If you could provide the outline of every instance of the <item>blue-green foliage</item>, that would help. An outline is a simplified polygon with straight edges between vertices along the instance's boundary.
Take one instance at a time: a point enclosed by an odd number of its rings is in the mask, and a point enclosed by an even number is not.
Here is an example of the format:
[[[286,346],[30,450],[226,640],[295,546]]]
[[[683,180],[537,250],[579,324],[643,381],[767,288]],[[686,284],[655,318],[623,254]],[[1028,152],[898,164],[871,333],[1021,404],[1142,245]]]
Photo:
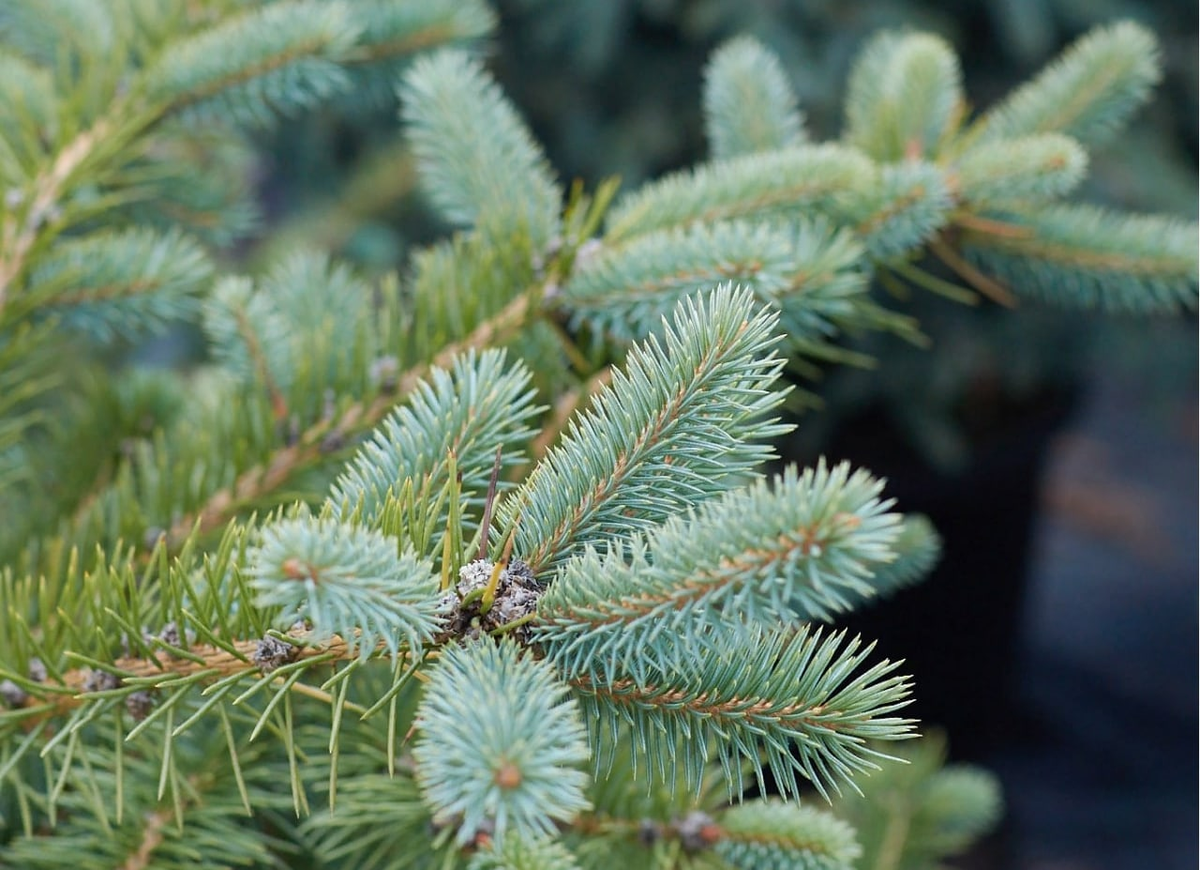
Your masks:
[[[368,362],[374,357],[377,344],[372,313],[372,288],[343,264],[333,264],[327,255],[298,251],[281,261],[256,282],[240,277],[227,277],[216,287],[204,306],[204,325],[215,357],[247,383],[273,393],[272,401],[283,400],[288,411],[306,424],[333,410],[327,407],[326,391],[352,380],[364,381]]]
[[[959,190],[963,199],[975,207],[1000,207],[1025,200],[1057,198],[1070,192],[1084,177],[1087,166],[1087,154],[1075,140],[1058,133],[1044,133],[1012,139],[986,140],[965,152],[956,165]]]
[[[447,220],[511,238],[527,236],[537,251],[545,247],[558,231],[561,195],[541,150],[508,100],[477,62],[461,51],[446,50],[418,60],[405,77],[400,91],[408,138],[421,165],[421,183],[434,204]]]
[[[112,49],[117,39],[117,28],[112,16],[104,6],[117,4],[98,4],[84,0],[8,0],[0,9],[0,32],[7,41],[12,41],[24,56],[42,65],[53,67],[55,60],[66,50],[77,52],[85,48]]]
[[[782,362],[773,353],[775,316],[756,308],[752,294],[726,286],[706,296],[683,300],[661,333],[630,349],[624,370],[615,371],[610,386],[598,395],[589,411],[572,422],[565,436],[503,505],[506,522],[518,523],[515,552],[539,572],[553,568],[590,543],[614,540],[649,527],[736,484],[772,454],[763,442],[784,430],[764,417],[783,399],[781,393],[769,390]]]
[[[900,515],[885,512],[891,503],[880,499],[881,484],[862,471],[852,473],[846,463],[830,469],[823,464],[800,475],[792,467],[770,487],[763,481],[704,504],[694,513],[672,517],[645,537],[636,537],[629,548],[611,547],[603,557],[593,549],[563,565],[559,578],[538,603],[542,624],[537,633],[551,659],[567,674],[601,675],[625,671],[640,677],[646,666],[668,672],[707,640],[728,641],[729,636],[705,634],[714,623],[748,623],[767,629],[829,619],[874,596],[873,571],[897,558],[891,547],[899,531]]]
[[[860,186],[847,194],[844,206],[845,218],[873,259],[884,259],[904,254],[917,249],[948,223],[951,211],[955,204],[943,170],[934,164],[918,161],[907,161],[882,167],[871,174],[871,183]]]
[[[877,595],[884,596],[896,590],[923,580],[936,564],[941,552],[941,541],[929,518],[918,514],[908,514],[903,517],[898,533],[890,546],[896,557],[886,564],[874,565],[871,585]]]
[[[509,836],[502,843],[479,852],[471,859],[467,870],[577,870],[578,866],[574,858],[560,842],[547,839],[533,839],[526,837]]]
[[[520,837],[541,838],[555,833],[555,822],[569,820],[588,806],[584,793],[588,778],[580,768],[589,756],[585,730],[577,706],[549,666],[524,653],[516,643],[484,640],[463,646],[447,646],[442,650],[418,711],[420,734],[413,748],[421,791],[442,823],[456,822],[459,843],[469,843],[487,820],[495,826],[490,834],[497,844],[503,844],[509,831]]]
[[[488,36],[495,29],[496,15],[483,0],[422,0],[418,2],[390,0],[355,0],[349,9],[354,18],[364,23],[359,43],[364,47],[350,59],[353,98],[378,103],[394,100],[396,76],[410,60],[414,51],[433,44],[458,44]]]
[[[986,137],[1011,139],[1038,133],[1061,132],[1089,145],[1102,143],[1121,127],[1136,108],[1143,104],[1161,75],[1158,45],[1154,36],[1140,25],[1124,21],[1091,32],[1079,40],[1034,79],[1018,89],[978,121]]]
[[[692,644],[692,653],[666,672],[648,666],[639,679],[622,672],[573,679],[571,683],[591,732],[597,768],[602,776],[621,728],[626,725],[635,750],[632,764],[650,766],[642,775],[667,784],[681,779],[693,788],[699,787],[711,747],[721,764],[730,796],[742,794],[747,761],[762,787],[763,769],[770,770],[777,789],[784,795],[797,795],[801,776],[823,793],[837,791],[857,773],[876,767],[874,759],[886,757],[864,742],[871,739],[897,740],[912,736],[913,721],[891,715],[908,703],[909,683],[894,673],[898,664],[885,661],[863,668],[871,649],[843,634],[825,635],[807,628],[773,632],[734,626],[710,629],[716,637]]]
[[[285,630],[298,621],[310,622],[315,642],[338,636],[358,648],[359,657],[365,659],[381,647],[398,656],[403,646],[412,651],[431,639],[438,626],[439,591],[430,561],[407,551],[397,556],[397,542],[376,532],[331,520],[300,518],[271,523],[261,531],[261,540],[247,558],[258,607],[282,608],[274,623]]]
[[[562,305],[571,313],[573,325],[587,324],[623,340],[639,339],[654,331],[681,299],[727,280],[753,291],[758,302],[778,311],[784,344],[795,351],[836,334],[840,324],[863,317],[863,309],[871,307],[865,297],[867,277],[862,248],[850,232],[836,230],[826,221],[799,220],[791,224],[735,220],[648,233],[610,250],[603,250],[576,270],[562,292]]]
[[[197,295],[209,285],[213,267],[208,255],[196,242],[176,231],[162,233],[141,227],[117,232],[103,232],[63,240],[31,270],[30,281],[35,290],[20,301],[19,305],[38,305],[39,315],[61,316],[63,324],[108,340],[115,334],[128,336],[144,330],[158,328],[198,311]]]
[[[170,52],[144,71],[140,83],[151,101],[173,110],[186,112],[188,121],[200,124],[216,118],[234,118],[238,123],[260,126],[269,123],[276,114],[292,114],[349,87],[349,77],[338,62],[351,50],[360,30],[343,3],[285,0],[243,14],[175,44]]]
[[[621,241],[650,231],[728,219],[764,217],[796,218],[833,210],[845,193],[865,187],[872,179],[871,162],[858,151],[838,145],[803,145],[706,163],[688,171],[672,174],[623,196],[612,208],[607,221],[606,241]]]
[[[730,40],[714,53],[705,71],[703,102],[707,136],[712,157],[719,159],[782,148],[802,143],[805,139],[803,117],[797,107],[797,99],[778,58],[751,37]]]
[[[950,46],[938,37],[928,34],[904,34],[885,32],[872,39],[862,51],[849,80],[846,102],[846,123],[845,140],[876,160],[888,162],[925,157],[936,154],[947,137],[953,133],[964,110],[961,76],[958,60]]]
[[[784,354],[835,356],[837,334],[862,326],[908,326],[865,298],[870,274],[947,288],[919,262],[928,248],[968,283],[1081,304],[1148,311],[1196,305],[1195,227],[1046,203],[1071,191],[1087,168],[1084,150],[1127,118],[1157,74],[1154,45],[1136,25],[1118,25],[1088,38],[1033,84],[966,130],[958,61],[938,37],[889,33],[869,45],[852,78],[843,143],[809,145],[783,65],[757,42],[735,41],[713,57],[704,99],[713,160],[626,194],[605,217],[610,187],[564,199],[540,148],[482,64],[460,50],[416,62],[398,87],[422,181],[441,215],[468,231],[414,256],[411,274],[372,286],[320,255],[294,255],[261,277],[221,280],[203,310],[216,371],[196,377],[167,429],[122,451],[111,489],[81,489],[78,536],[45,542],[0,581],[8,633],[0,633],[0,777],[27,831],[0,861],[35,866],[93,863],[283,861],[301,843],[334,867],[470,863],[472,870],[576,867],[559,834],[674,861],[731,868],[845,868],[859,857],[846,825],[775,800],[727,809],[752,778],[794,797],[805,780],[828,796],[886,757],[879,743],[913,737],[907,678],[858,639],[813,627],[917,579],[936,559],[938,540],[926,520],[892,513],[877,481],[842,464],[752,481],[783,427],[771,420]],[[218,245],[240,236],[252,221],[249,139],[230,139],[218,124],[258,125],[339,94],[355,105],[395,93],[392,81],[415,46],[476,39],[494,24],[482,2],[159,0],[10,0],[0,11],[0,172],[6,211],[0,242],[0,363],[50,315],[106,338],[187,314],[213,274],[209,256],[177,224]],[[905,831],[942,856],[995,819],[991,782],[962,771],[928,776],[906,786]],[[492,530],[482,530],[482,501],[498,450],[505,479],[515,477],[536,415],[528,367],[554,399],[569,384],[589,407],[519,485],[502,481]],[[203,534],[251,505],[316,494],[329,455],[366,436],[316,518],[300,506],[259,524],[234,522],[214,549]],[[494,573],[499,588],[453,584],[476,529],[529,562]],[[0,477],[32,486],[17,467],[32,453],[0,419]],[[112,414],[122,425],[160,405],[159,385],[137,385]],[[228,761],[208,780],[201,734],[218,716]],[[590,815],[583,761],[617,767]],[[82,564],[70,547],[125,535],[135,542]],[[310,791],[329,796],[329,814],[296,826],[276,811],[305,812]],[[338,757],[352,713],[363,717],[368,746]],[[41,408],[0,390],[20,429]],[[42,377],[13,365],[0,380],[22,392]],[[484,345],[508,341],[519,329],[525,366]],[[259,810],[277,842],[234,815]],[[166,801],[181,818],[179,835],[161,833]],[[547,420],[538,451],[559,431],[565,411]],[[701,817],[701,839],[685,832],[687,817]]]
[[[808,807],[776,800],[760,800],[733,807],[721,815],[722,837],[715,847],[716,853],[737,870],[853,870],[861,853],[853,828],[844,822],[826,813]]]
[[[1196,308],[1198,264],[1195,225],[1162,217],[1124,215],[1089,206],[1063,205],[1001,212],[998,217],[1015,231],[1003,234],[968,234],[963,241],[966,254],[983,268],[1005,280],[1017,293],[1056,304],[1141,313],[1172,311]]]
[[[360,509],[363,521],[374,523],[389,491],[397,494],[407,480],[419,492],[435,499],[448,482],[449,460],[453,454],[466,498],[478,500],[486,489],[498,447],[502,448],[501,464],[508,468],[520,462],[522,446],[532,433],[528,423],[538,409],[532,402],[528,371],[519,363],[506,368],[504,351],[489,350],[479,354],[471,353],[458,357],[450,370],[436,368],[413,390],[406,402],[395,409],[361,448],[334,485],[329,500],[335,515]]]

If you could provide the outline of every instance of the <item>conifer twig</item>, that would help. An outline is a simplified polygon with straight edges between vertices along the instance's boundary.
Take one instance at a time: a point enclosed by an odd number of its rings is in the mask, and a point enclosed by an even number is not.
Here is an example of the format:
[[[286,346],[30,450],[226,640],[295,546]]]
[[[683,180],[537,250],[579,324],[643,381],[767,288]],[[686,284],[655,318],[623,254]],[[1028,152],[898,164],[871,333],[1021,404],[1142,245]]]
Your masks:
[[[122,679],[134,681],[157,677],[165,680],[207,674],[214,681],[240,673],[258,673],[261,669],[253,658],[260,642],[258,638],[230,641],[230,650],[207,644],[194,644],[187,648],[192,658],[176,657],[165,651],[156,652],[153,657],[128,656],[116,659],[112,664],[112,668],[123,673]],[[31,711],[23,720],[26,729],[46,718],[62,715],[85,702],[89,693],[85,686],[94,671],[85,667],[64,671],[62,684],[47,683],[47,688],[52,690],[52,698],[29,693],[21,705]],[[317,645],[298,646],[295,652],[295,661],[318,658],[323,662],[353,661],[358,658],[357,644],[335,635]],[[297,682],[291,687],[294,691],[332,704],[332,696],[321,689]],[[302,643],[307,637],[307,632],[289,632],[284,635]],[[347,702],[347,708],[361,711],[361,706]],[[375,648],[377,652],[386,651],[382,643]]]
[[[980,292],[1000,304],[1014,309],[1018,303],[1010,291],[997,281],[982,273],[954,251],[940,234],[929,242],[930,249],[950,268]]]
[[[569,421],[584,404],[600,390],[609,384],[612,378],[612,366],[606,366],[588,379],[584,384],[565,393],[556,402],[551,416],[531,445],[530,456],[532,461],[540,460],[548,451]]]
[[[205,505],[193,514],[183,516],[173,524],[168,535],[168,545],[178,547],[196,528],[201,534],[224,525],[242,505],[278,488],[298,469],[321,458],[324,444],[332,437],[341,440],[354,433],[371,429],[435,367],[449,366],[455,356],[469,349],[486,347],[502,343],[519,329],[530,313],[530,294],[521,294],[495,315],[477,326],[467,337],[444,347],[431,361],[413,367],[398,377],[396,390],[371,401],[354,403],[335,419],[320,420],[301,434],[294,444],[280,448],[270,459],[240,474],[234,484],[211,495]]]
[[[112,112],[79,134],[59,152],[51,166],[34,180],[32,198],[24,224],[20,229],[14,215],[9,214],[0,230],[0,313],[2,313],[11,284],[22,271],[27,257],[38,237],[38,232],[45,224],[60,198],[69,179],[94,152],[98,144],[106,139],[113,130]]]

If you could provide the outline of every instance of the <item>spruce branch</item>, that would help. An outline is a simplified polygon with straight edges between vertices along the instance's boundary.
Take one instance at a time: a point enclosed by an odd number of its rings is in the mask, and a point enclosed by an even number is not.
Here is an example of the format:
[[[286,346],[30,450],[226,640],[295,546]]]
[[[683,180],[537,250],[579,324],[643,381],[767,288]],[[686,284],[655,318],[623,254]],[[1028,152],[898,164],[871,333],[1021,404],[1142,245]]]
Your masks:
[[[834,802],[834,813],[855,827],[863,850],[861,866],[887,870],[932,866],[964,851],[972,842],[995,826],[1002,813],[1002,799],[996,778],[980,769],[962,764],[946,764],[946,741],[935,734],[896,748],[896,754],[907,763],[889,765],[861,780],[862,792],[843,795]]]
[[[712,850],[737,870],[757,870],[768,867],[795,867],[807,870],[853,870],[862,854],[853,827],[830,814],[807,807],[775,800],[758,800],[731,807],[719,816],[720,836]]]
[[[666,672],[647,669],[642,680],[616,673],[568,678],[589,726],[598,771],[606,766],[600,734],[615,738],[620,725],[628,725],[639,759],[666,788],[678,778],[694,789],[702,781],[710,747],[715,747],[730,795],[740,795],[744,787],[741,760],[751,761],[754,773],[761,780],[763,769],[769,769],[781,794],[798,794],[798,774],[811,782],[823,795],[854,783],[853,774],[877,767],[872,759],[887,757],[864,742],[871,739],[898,740],[912,736],[913,720],[890,716],[908,703],[909,683],[894,673],[898,664],[884,661],[860,671],[871,649],[842,633],[823,636],[820,631],[766,632],[749,628],[728,635],[738,643],[701,643],[693,645],[693,654]]]
[[[1195,224],[1157,216],[1123,215],[1085,205],[1059,205],[1007,210],[999,214],[1004,223],[1023,232],[995,233],[984,230],[965,230],[960,243],[967,258],[987,272],[998,276],[1022,294],[1056,304],[1140,313],[1170,312],[1196,308],[1198,272]]]
[[[95,675],[99,673],[116,676],[115,685],[109,691],[117,691],[122,699],[138,690],[177,686],[191,686],[262,674],[265,661],[277,665],[278,655],[285,654],[287,664],[306,663],[318,658],[321,663],[353,660],[361,654],[362,645],[353,634],[349,637],[329,636],[321,643],[311,643],[309,630],[296,628],[280,636],[288,639],[280,642],[290,648],[286,653],[277,652],[283,647],[261,639],[234,640],[220,639],[220,644],[194,643],[168,649],[161,645],[143,654],[122,656],[104,664],[105,670],[90,666],[66,669],[52,682],[35,681],[5,670],[4,676],[20,686],[25,693],[18,715],[0,718],[33,724],[49,716],[71,715],[71,711],[100,698],[88,683],[115,682]],[[296,692],[305,692],[304,686],[294,686]]]
[[[260,608],[284,608],[276,623],[285,627],[302,620],[311,624],[315,642],[324,643],[336,636],[346,640],[357,638],[360,659],[365,659],[381,645],[394,657],[401,653],[401,640],[413,651],[432,639],[440,625],[437,616],[440,593],[431,562],[407,551],[396,557],[397,541],[370,530],[330,520],[297,518],[269,524],[260,532],[261,540],[248,556],[249,571]]]
[[[673,517],[644,537],[636,537],[628,549],[611,547],[604,558],[592,550],[564,564],[558,579],[538,603],[540,623],[534,634],[556,665],[568,675],[631,672],[639,678],[647,666],[667,671],[692,652],[715,623],[743,622],[766,628],[812,620],[829,620],[878,593],[872,574],[893,561],[900,516],[884,512],[891,503],[880,500],[881,484],[862,472],[851,473],[846,463],[830,469],[823,464],[799,474],[791,467],[769,487],[762,481],[704,504],[692,513]],[[717,642],[729,642],[732,638],[718,633]]]
[[[840,145],[802,145],[702,164],[692,170],[670,175],[619,198],[608,215],[605,243],[618,243],[651,231],[738,218],[793,218],[820,213],[830,213],[847,193],[866,186],[872,177],[871,162],[860,152]]]
[[[1154,36],[1138,24],[1127,21],[1094,30],[1079,39],[1034,79],[1021,87],[976,122],[975,128],[985,139],[1011,139],[1041,133],[1063,133],[1087,145],[1101,144],[1122,127],[1130,116],[1147,98],[1151,89],[1160,79],[1160,53]]]
[[[356,99],[390,105],[395,102],[397,77],[416,53],[441,46],[468,46],[489,35],[495,29],[496,15],[482,0],[428,0],[418,3],[389,0],[357,0],[348,11],[361,25],[361,33],[354,49],[344,62],[353,79],[353,91]]]
[[[530,307],[530,297],[523,295],[516,297],[495,316],[480,324],[462,340],[443,347],[429,363],[422,363],[396,376],[394,390],[369,400],[352,403],[335,418],[319,420],[298,435],[296,442],[276,449],[268,459],[238,475],[236,482],[231,486],[212,493],[201,508],[194,513],[182,516],[172,525],[168,535],[168,543],[177,548],[196,528],[201,532],[210,531],[223,525],[246,505],[278,489],[299,469],[320,461],[325,453],[324,445],[332,438],[343,441],[357,433],[372,429],[394,408],[397,396],[408,396],[433,367],[448,367],[460,352],[501,343],[517,333],[525,323]]]
[[[360,512],[363,522],[375,523],[389,489],[398,492],[407,480],[426,497],[439,493],[448,482],[448,458],[453,455],[463,496],[477,504],[486,486],[497,449],[504,467],[520,463],[520,448],[534,432],[526,423],[539,410],[532,402],[528,370],[518,364],[505,371],[503,351],[489,350],[477,355],[472,349],[455,358],[452,370],[433,368],[423,382],[378,427],[373,438],[363,445],[333,488],[329,499],[337,516],[344,506]],[[435,526],[445,526],[444,520],[432,520]]]
[[[121,189],[128,202],[115,204],[116,212],[113,216],[140,226],[147,225],[169,231],[184,229],[211,247],[226,248],[262,226],[261,204],[255,198],[253,188],[244,182],[254,174],[257,157],[247,136],[227,127],[199,130],[166,119],[154,129],[154,133],[139,144],[133,160],[117,169],[110,177],[112,186]]]
[[[163,326],[166,322],[182,319],[196,310],[197,293],[206,286],[214,270],[207,254],[195,241],[174,230],[166,233],[140,228],[114,233],[101,232],[63,240],[37,262],[30,274],[31,290],[10,306],[9,315],[17,318],[36,308],[39,316],[58,315],[66,325],[107,338],[109,333],[130,333]]]
[[[394,776],[382,771],[385,761],[375,747],[364,746],[354,757],[368,757],[380,770],[364,767],[340,778],[337,811],[327,809],[314,814],[301,825],[305,843],[324,864],[335,866],[342,864],[365,870],[384,870],[393,866],[397,856],[413,852],[412,844],[419,841],[433,860],[450,860],[445,855],[455,844],[442,842],[447,839],[436,825],[414,779],[408,773],[400,772]]]
[[[9,190],[37,173],[36,167],[42,158],[44,142],[58,141],[58,108],[55,97],[53,77],[48,70],[28,61],[4,48],[0,48],[0,182]]]
[[[231,17],[174,43],[169,51],[143,72],[137,86],[144,88],[148,102],[160,112],[186,113],[191,122],[229,116],[246,125],[263,125],[277,114],[291,114],[348,87],[349,79],[339,63],[351,50],[361,31],[343,2],[320,3],[309,0],[284,0]]]
[[[729,40],[713,54],[705,70],[703,101],[707,137],[712,158],[722,159],[797,145],[805,141],[804,119],[797,107],[797,100],[778,57],[750,36]]]
[[[552,840],[513,836],[509,836],[502,843],[476,853],[467,866],[467,870],[578,870],[579,866],[572,855],[562,844]]]
[[[985,140],[957,160],[957,182],[959,195],[972,209],[995,208],[1025,200],[1048,200],[1058,198],[1070,192],[1085,176],[1087,165],[1087,154],[1075,140],[1061,134],[1045,133],[1013,139]]]
[[[656,335],[630,351],[624,371],[614,371],[612,382],[596,398],[588,412],[572,424],[563,440],[544,457],[527,479],[502,505],[504,522],[512,526],[520,515],[515,551],[539,574],[550,570],[592,541],[609,540],[660,523],[674,512],[723,491],[771,454],[760,442],[783,430],[762,418],[781,402],[782,394],[768,390],[781,362],[770,352],[775,317],[755,309],[751,294],[726,286],[704,297],[678,304],[671,324],[664,324],[661,341]]]
[[[886,260],[917,250],[948,222],[954,200],[945,172],[937,165],[916,160],[884,166],[873,174],[872,183],[847,194],[842,207],[844,218],[852,227],[873,259]]]
[[[118,128],[111,115],[96,119],[92,126],[80,132],[67,144],[61,148],[52,162],[29,182],[20,210],[6,211],[0,224],[0,315],[4,312],[11,290],[26,268],[28,258],[36,243],[46,244],[49,240],[47,234],[55,234],[60,228],[54,214],[66,190],[87,167]]]
[[[495,14],[482,0],[427,0],[421,3],[398,3],[393,0],[358,0],[349,10],[362,27],[358,46],[347,61],[352,68],[412,55],[422,50],[461,41],[478,39],[487,36],[495,27]],[[393,74],[395,69],[385,66],[384,74]]]
[[[58,817],[52,836],[29,830],[0,847],[0,860],[4,866],[48,870],[70,866],[99,870],[146,870],[150,868],[187,866],[212,870],[249,864],[269,866],[276,860],[269,840],[246,821],[241,791],[244,787],[262,814],[283,806],[273,788],[274,760],[266,751],[247,750],[245,771],[240,781],[222,759],[226,747],[220,735],[211,735],[184,748],[171,794],[157,797],[152,783],[158,781],[158,760],[135,753],[123,753],[118,765],[115,750],[100,743],[77,750],[76,767],[88,771],[88,786],[65,791],[57,803]],[[31,801],[39,815],[50,807]],[[122,783],[133,785],[122,793]]]
[[[551,668],[523,654],[515,643],[485,639],[463,647],[449,646],[438,661],[418,711],[418,736],[413,748],[418,782],[438,821],[456,826],[458,843],[469,843],[487,822],[494,842],[502,845],[510,831],[518,836],[544,837],[554,833],[556,821],[567,821],[588,805],[583,793],[587,775],[577,768],[589,757],[584,728],[574,701],[566,697],[567,687],[556,681]]]
[[[400,91],[408,138],[420,163],[422,185],[443,216],[457,224],[477,227],[485,233],[506,237],[527,236],[535,252],[542,251],[558,231],[561,195],[541,150],[506,97],[478,63],[459,51],[445,50],[418,60],[406,75]]]
[[[941,552],[941,540],[929,519],[922,515],[909,515],[903,517],[898,533],[890,546],[895,556],[892,561],[872,566],[873,573],[870,581],[876,595],[885,596],[894,591],[919,582],[926,577],[936,564]]]
[[[938,37],[928,34],[901,34],[885,32],[873,38],[861,52],[849,80],[846,101],[846,124],[845,141],[877,160],[886,162],[932,157],[956,129],[965,107],[958,59],[951,47]]]
[[[829,221],[800,219],[788,227],[764,222],[730,221],[648,233],[616,247],[606,249],[579,266],[564,287],[557,303],[570,313],[572,326],[588,325],[624,341],[640,339],[651,333],[683,298],[728,280],[753,291],[758,303],[778,311],[784,343],[793,354],[819,354],[840,332],[866,327],[888,329],[909,337],[915,332],[913,322],[876,306],[867,296],[868,269],[862,247],[851,231],[835,228]]]

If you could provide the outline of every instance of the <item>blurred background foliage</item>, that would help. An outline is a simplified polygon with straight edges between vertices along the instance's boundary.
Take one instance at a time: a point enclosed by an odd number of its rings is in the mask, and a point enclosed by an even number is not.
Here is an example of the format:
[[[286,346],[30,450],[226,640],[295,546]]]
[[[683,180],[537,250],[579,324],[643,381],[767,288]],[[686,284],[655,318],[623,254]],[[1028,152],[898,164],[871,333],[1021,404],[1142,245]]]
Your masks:
[[[499,25],[488,61],[505,90],[522,111],[563,180],[582,179],[589,188],[616,174],[625,188],[704,158],[701,96],[704,63],[719,44],[737,34],[753,35],[777,52],[799,96],[807,127],[816,141],[839,136],[846,83],[854,56],[871,35],[886,28],[932,31],[946,38],[962,57],[966,90],[975,113],[988,107],[1090,27],[1121,17],[1138,19],[1157,34],[1163,49],[1164,81],[1127,131],[1095,154],[1081,198],[1137,211],[1157,211],[1194,219],[1197,207],[1197,9],[1192,3],[1109,0],[965,0],[956,4],[892,0],[614,0],[605,3],[498,0]],[[1188,318],[1150,323],[1024,306],[1018,317],[989,303],[969,309],[921,294],[901,301],[882,295],[885,303],[918,315],[932,341],[932,353],[883,332],[860,337],[856,349],[887,362],[872,372],[836,367],[817,385],[804,376],[792,410],[819,403],[827,413],[807,416],[794,448],[797,457],[814,455],[836,440],[840,422],[878,412],[933,468],[949,474],[963,469],[979,436],[992,428],[997,408],[1068,399],[1096,363],[1145,375],[1165,404],[1194,373],[1195,333]],[[262,142],[258,172],[268,230],[242,252],[254,264],[300,240],[333,252],[371,271],[400,267],[412,246],[428,241],[438,231],[415,191],[415,173],[398,137],[394,102],[375,91],[282,125]]]

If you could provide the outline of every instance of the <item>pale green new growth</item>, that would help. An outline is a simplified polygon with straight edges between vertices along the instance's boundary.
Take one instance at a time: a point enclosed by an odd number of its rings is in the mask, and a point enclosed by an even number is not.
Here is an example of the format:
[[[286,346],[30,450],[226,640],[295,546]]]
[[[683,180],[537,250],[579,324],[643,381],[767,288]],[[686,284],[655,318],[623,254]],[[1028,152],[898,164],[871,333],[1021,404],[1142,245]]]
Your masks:
[[[993,776],[978,768],[946,764],[945,740],[936,735],[904,745],[892,744],[888,747],[908,763],[891,765],[861,782],[864,792],[842,795],[834,804],[834,812],[854,826],[863,852],[860,866],[874,867],[923,868],[942,866],[946,858],[965,852],[976,838],[996,824],[1003,811],[999,782]]]
[[[753,38],[744,37],[731,40],[715,52],[706,69],[703,100],[707,135],[712,157],[719,159],[778,149],[802,143],[805,139],[802,116],[797,107],[797,100],[778,58]]]

